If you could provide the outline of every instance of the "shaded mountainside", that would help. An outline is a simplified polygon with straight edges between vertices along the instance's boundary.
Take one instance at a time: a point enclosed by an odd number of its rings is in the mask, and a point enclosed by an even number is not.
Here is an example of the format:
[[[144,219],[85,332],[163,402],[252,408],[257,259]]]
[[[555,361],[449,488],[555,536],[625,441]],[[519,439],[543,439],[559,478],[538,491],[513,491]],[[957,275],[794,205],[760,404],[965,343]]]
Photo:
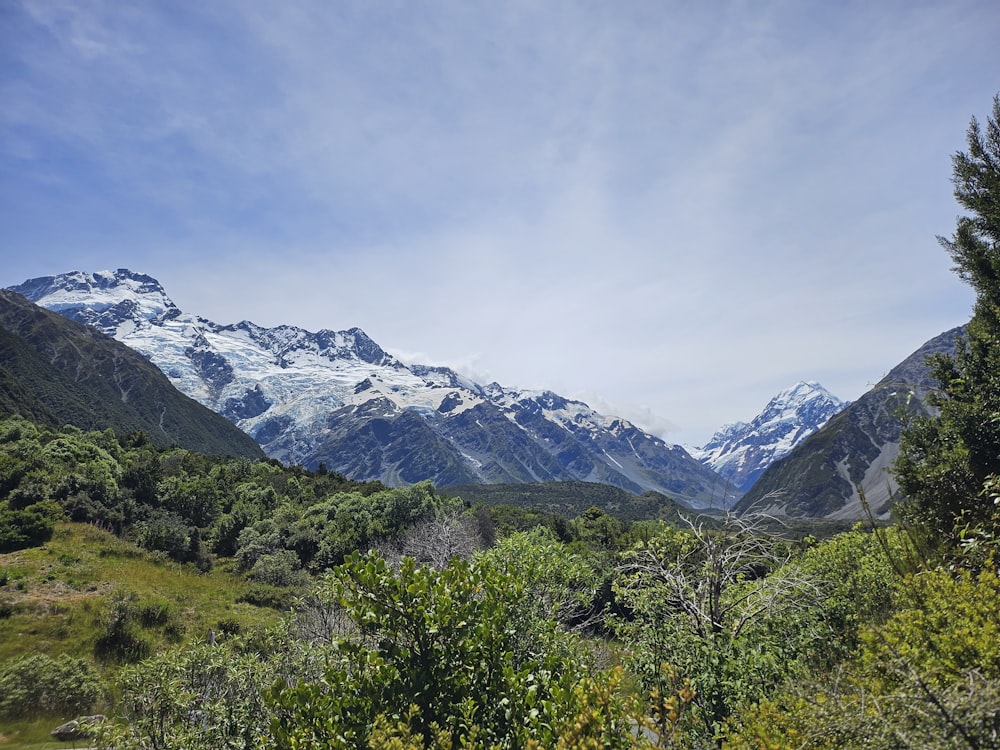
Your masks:
[[[42,306],[95,327],[150,358],[182,392],[229,419],[254,438],[270,457],[311,468],[325,467],[357,480],[380,480],[393,486],[427,480],[440,487],[458,484],[565,481],[577,480],[610,484],[636,494],[654,490],[696,508],[731,505],[740,492],[678,446],[668,444],[620,418],[599,414],[587,405],[548,391],[528,391],[475,383],[448,368],[405,364],[383,350],[359,328],[311,332],[292,326],[265,328],[248,321],[223,326],[179,310],[154,278],[122,269],[115,272],[71,273],[31,280],[14,289]]]
[[[748,491],[768,467],[785,456],[847,405],[816,382],[800,382],[776,395],[751,422],[728,425],[717,432],[705,446],[692,452],[694,456],[732,482],[743,492]]]
[[[879,518],[889,517],[891,499],[897,488],[887,469],[898,454],[904,414],[928,414],[924,400],[929,392],[936,387],[926,363],[927,356],[937,353],[953,354],[962,330],[959,326],[932,339],[894,368],[868,392],[828,421],[826,425],[794,449],[787,457],[771,466],[734,508],[738,513],[753,509],[784,515],[837,519],[861,519],[865,514],[857,488],[861,487],[873,512]]]
[[[161,372],[137,352],[98,331],[34,305],[18,294],[0,289],[0,411],[56,426],[70,424],[86,430],[110,428],[121,434],[143,431],[155,445],[177,445],[207,454],[262,457],[263,453],[253,440],[228,421],[179,392]]]

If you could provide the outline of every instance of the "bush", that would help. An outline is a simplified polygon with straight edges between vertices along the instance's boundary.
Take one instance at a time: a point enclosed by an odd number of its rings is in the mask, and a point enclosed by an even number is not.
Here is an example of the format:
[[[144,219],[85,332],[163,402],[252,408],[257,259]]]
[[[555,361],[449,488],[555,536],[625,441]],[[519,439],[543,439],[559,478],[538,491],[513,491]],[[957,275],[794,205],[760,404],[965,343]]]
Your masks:
[[[1000,580],[994,571],[979,572],[935,570],[913,575],[900,584],[900,607],[884,624],[862,630],[860,652],[838,672],[813,676],[811,680],[795,685],[748,709],[734,725],[728,740],[731,748],[786,747],[844,748],[917,747],[933,750],[960,747],[995,748],[1000,730]]]
[[[95,643],[94,652],[99,659],[116,663],[130,663],[142,660],[150,655],[152,650],[149,641],[137,632],[137,622],[140,616],[137,595],[133,592],[116,591],[110,598],[105,611],[101,617],[101,631]]]
[[[139,665],[125,667],[117,677],[121,696],[116,708],[121,721],[108,723],[99,745],[109,750],[133,750],[137,748],[182,748],[186,750],[216,750],[220,748],[259,748],[269,719],[260,687],[272,683],[275,678],[273,665],[259,654],[243,650],[241,641],[235,638],[230,642],[221,642],[216,645],[194,644],[156,656]]]
[[[237,602],[250,604],[255,606],[269,608],[281,611],[285,611],[291,608],[295,601],[295,593],[292,589],[277,587],[265,584],[251,584],[244,593],[237,598]]]
[[[298,557],[289,550],[279,550],[279,551],[263,555],[255,562],[249,576],[256,582],[277,587],[286,587],[300,585],[305,585],[308,581],[308,575],[301,569]]]
[[[164,552],[175,560],[183,562],[188,558],[191,541],[188,528],[181,517],[174,513],[158,509],[150,514],[148,519],[137,522],[134,526],[131,534],[136,544],[147,550]]]
[[[636,703],[624,695],[617,674],[591,671],[585,643],[561,632],[553,620],[538,619],[520,580],[483,562],[470,563],[458,557],[442,570],[416,566],[412,558],[404,558],[396,571],[373,553],[363,557],[356,553],[319,585],[318,595],[341,602],[362,637],[336,640],[322,679],[291,684],[281,678],[271,692],[273,748],[398,747],[515,747],[632,748],[650,746],[634,735]]]
[[[102,691],[99,677],[91,664],[85,660],[62,656],[55,659],[44,654],[31,654],[12,659],[0,667],[0,717],[8,719],[30,718],[40,716],[74,716],[88,712],[101,697]]]
[[[28,506],[22,510],[4,509],[0,510],[0,553],[41,545],[51,538],[56,521],[62,517],[62,511],[58,503],[51,501],[42,501]]]

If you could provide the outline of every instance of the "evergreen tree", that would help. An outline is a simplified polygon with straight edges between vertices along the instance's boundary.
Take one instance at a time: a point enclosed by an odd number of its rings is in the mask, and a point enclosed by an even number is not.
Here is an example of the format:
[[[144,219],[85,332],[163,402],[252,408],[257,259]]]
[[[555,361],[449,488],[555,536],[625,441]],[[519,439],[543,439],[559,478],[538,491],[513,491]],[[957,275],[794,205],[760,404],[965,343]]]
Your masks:
[[[996,478],[1000,473],[1000,99],[997,95],[984,131],[974,116],[967,132],[968,151],[953,155],[953,180],[956,200],[971,213],[959,217],[953,238],[938,238],[956,264],[953,270],[976,291],[975,310],[955,357],[939,355],[932,359],[933,374],[941,387],[929,399],[940,412],[935,416],[914,420],[903,433],[901,454],[893,467],[901,489],[910,501],[902,507],[904,514],[953,541],[972,530],[988,532],[994,539],[1000,519]]]

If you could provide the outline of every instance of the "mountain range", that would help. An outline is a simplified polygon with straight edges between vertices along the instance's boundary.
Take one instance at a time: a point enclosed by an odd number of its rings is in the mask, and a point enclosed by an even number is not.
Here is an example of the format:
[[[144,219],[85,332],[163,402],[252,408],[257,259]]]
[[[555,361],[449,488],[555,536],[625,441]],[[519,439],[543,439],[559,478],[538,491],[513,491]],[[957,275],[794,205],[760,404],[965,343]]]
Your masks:
[[[311,468],[326,467],[355,479],[378,479],[392,485],[428,480],[441,487],[463,484],[580,481],[606,483],[636,494],[654,491],[694,508],[727,507],[740,496],[737,488],[679,446],[669,444],[621,418],[599,414],[585,404],[551,392],[510,389],[495,383],[480,385],[447,368],[405,364],[382,349],[360,329],[308,331],[292,326],[262,327],[248,321],[224,326],[178,309],[155,278],[123,269],[113,272],[73,272],[30,280],[10,289],[41,306],[99,330],[141,353],[160,369],[180,391],[227,418],[257,441],[269,457]]]
[[[637,496],[664,497],[695,509],[762,510],[785,517],[855,519],[866,516],[862,495],[875,516],[887,518],[896,486],[886,471],[898,451],[905,415],[929,413],[923,399],[935,385],[924,359],[933,352],[953,353],[962,328],[953,329],[927,342],[854,403],[845,404],[816,383],[799,383],[774,397],[753,421],[725,426],[701,449],[671,445],[623,419],[599,414],[587,405],[549,391],[527,391],[476,383],[447,368],[405,363],[390,355],[358,328],[312,332],[292,326],[262,327],[248,321],[224,326],[178,309],[155,278],[122,269],[115,272],[75,272],[29,280],[0,296],[0,409],[44,416],[43,421],[149,432],[159,443],[172,442],[203,451],[247,455],[260,452],[287,463],[334,470],[357,480],[378,479],[391,486],[429,480],[439,487],[587,482],[607,484]],[[189,397],[180,411],[161,392],[171,384]],[[66,384],[55,408],[49,403],[56,383]],[[56,322],[66,318],[82,324],[62,331]]]

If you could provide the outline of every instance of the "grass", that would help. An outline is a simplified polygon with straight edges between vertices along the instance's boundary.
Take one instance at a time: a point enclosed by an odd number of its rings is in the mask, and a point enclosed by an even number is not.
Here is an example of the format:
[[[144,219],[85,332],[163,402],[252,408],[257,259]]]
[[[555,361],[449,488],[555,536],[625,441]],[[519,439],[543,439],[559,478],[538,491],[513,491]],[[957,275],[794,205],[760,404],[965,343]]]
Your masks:
[[[282,615],[277,611],[238,601],[252,586],[221,564],[207,574],[145,551],[91,525],[59,523],[51,540],[42,546],[0,555],[0,664],[23,654],[43,652],[51,656],[66,655],[95,661],[94,647],[102,629],[102,619],[111,596],[117,592],[131,592],[136,595],[141,636],[149,640],[155,653],[206,635],[210,627],[219,632],[256,629],[276,623]],[[0,724],[0,747],[4,750],[71,747],[50,737],[49,732],[69,717],[49,717]],[[110,686],[118,666],[97,663]]]
[[[60,742],[51,736],[50,732],[59,724],[51,719],[35,719],[16,722],[8,726],[0,726],[0,747],[4,750],[63,750],[74,746],[70,743]],[[77,746],[84,747],[85,743],[80,742]]]

